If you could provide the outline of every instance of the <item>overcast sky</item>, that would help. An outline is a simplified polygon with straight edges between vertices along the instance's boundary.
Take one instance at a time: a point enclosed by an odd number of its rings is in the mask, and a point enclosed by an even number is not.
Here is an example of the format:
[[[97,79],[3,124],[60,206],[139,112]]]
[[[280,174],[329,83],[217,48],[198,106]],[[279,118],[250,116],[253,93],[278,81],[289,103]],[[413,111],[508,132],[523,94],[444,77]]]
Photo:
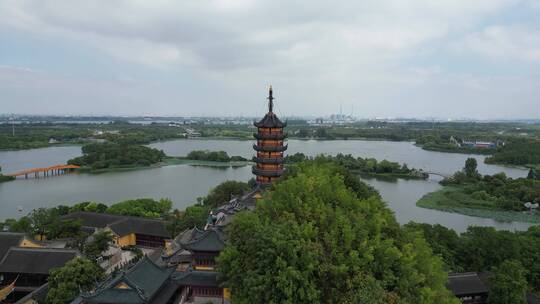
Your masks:
[[[259,115],[264,112],[268,85],[273,84],[277,112],[282,115],[326,115],[340,112],[362,117],[405,117],[540,118],[540,0],[352,0],[348,1],[180,0],[94,0],[90,1],[0,0],[0,113],[43,114],[182,115]]]

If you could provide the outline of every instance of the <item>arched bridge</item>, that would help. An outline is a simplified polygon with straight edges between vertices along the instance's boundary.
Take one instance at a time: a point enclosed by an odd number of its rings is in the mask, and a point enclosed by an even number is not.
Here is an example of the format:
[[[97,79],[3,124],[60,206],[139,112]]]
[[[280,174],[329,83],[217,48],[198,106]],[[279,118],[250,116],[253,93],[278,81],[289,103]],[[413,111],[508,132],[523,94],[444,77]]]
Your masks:
[[[431,175],[435,175],[439,176],[443,178],[447,178],[450,176],[446,175],[436,172],[423,171],[426,173]]]
[[[52,166],[48,167],[28,169],[13,173],[7,174],[5,175],[14,177],[21,176],[25,176],[27,179],[29,175],[33,174],[35,178],[40,178],[40,173],[45,177],[56,175],[65,174],[71,172],[72,170],[80,168],[81,166],[64,164]]]

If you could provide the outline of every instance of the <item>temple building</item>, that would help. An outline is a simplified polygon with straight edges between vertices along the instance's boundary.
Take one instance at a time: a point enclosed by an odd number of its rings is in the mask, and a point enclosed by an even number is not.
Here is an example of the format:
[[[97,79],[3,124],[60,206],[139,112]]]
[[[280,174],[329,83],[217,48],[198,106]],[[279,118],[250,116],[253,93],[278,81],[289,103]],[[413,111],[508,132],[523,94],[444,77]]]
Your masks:
[[[114,238],[115,244],[120,247],[129,246],[137,246],[153,248],[164,247],[167,240],[171,238],[170,234],[166,228],[166,223],[161,220],[150,219],[138,217],[91,212],[85,212],[82,211],[70,213],[62,217],[64,219],[73,219],[81,221],[82,229],[90,234],[100,230],[107,230],[111,232]]]
[[[53,241],[37,241],[30,238],[23,233],[0,232],[0,303],[13,303],[30,293],[35,293],[39,290],[43,290],[42,286],[46,285],[50,269],[63,266],[65,263],[79,255],[77,251],[64,249],[66,245],[66,241],[57,240]]]
[[[282,122],[273,111],[273,95],[272,88],[270,86],[268,100],[268,112],[261,121],[253,123],[258,128],[258,132],[253,135],[258,142],[252,146],[257,153],[253,160],[256,164],[252,169],[253,174],[256,175],[256,180],[259,185],[266,185],[270,184],[281,176],[284,172],[284,152],[288,146],[283,144],[288,134],[282,130],[286,127],[286,123]]]

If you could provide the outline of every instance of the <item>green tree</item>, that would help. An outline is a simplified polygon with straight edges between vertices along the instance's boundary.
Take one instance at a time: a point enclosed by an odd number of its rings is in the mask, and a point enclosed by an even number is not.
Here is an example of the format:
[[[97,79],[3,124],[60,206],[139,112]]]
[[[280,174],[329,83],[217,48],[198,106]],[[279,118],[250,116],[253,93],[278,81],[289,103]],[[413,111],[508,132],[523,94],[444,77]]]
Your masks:
[[[28,216],[24,216],[19,219],[20,220],[11,219],[7,219],[4,224],[7,225],[10,232],[18,232],[30,234],[32,231],[32,223],[29,217]]]
[[[512,260],[507,260],[494,269],[494,276],[490,279],[491,285],[488,300],[488,304],[525,304],[526,302],[525,296],[527,288],[527,283],[525,276],[526,271],[518,261]]]
[[[527,178],[528,179],[539,179],[539,177],[535,169],[533,168],[531,168],[528,173]]]
[[[186,229],[196,227],[203,228],[205,224],[210,210],[207,206],[195,205],[193,206],[187,207],[185,211],[181,212],[177,210],[174,211],[168,223],[167,228],[171,233],[171,235],[175,236]]]
[[[203,205],[204,205],[210,208],[214,208],[218,206],[223,203],[227,202],[234,196],[238,196],[249,190],[250,188],[247,183],[243,182],[235,181],[225,181],[216,187],[212,189],[208,195],[202,199]]]
[[[110,231],[101,231],[94,234],[90,237],[91,241],[86,243],[83,248],[84,254],[90,259],[94,260],[99,257],[102,252],[108,250],[110,244],[113,240],[113,236]]]
[[[56,219],[50,210],[46,208],[39,208],[35,209],[30,213],[29,218],[31,222],[31,226],[32,228],[31,233],[39,239],[44,239],[49,231],[49,228],[53,223]]]
[[[67,263],[62,267],[50,270],[50,275],[48,280],[49,284],[49,288],[46,299],[46,303],[51,304],[62,304],[69,303],[78,296],[81,291],[89,291],[93,289],[96,283],[104,277],[104,271],[100,267],[90,260],[83,258],[75,258]]]
[[[465,163],[464,171],[467,177],[472,178],[474,178],[478,176],[477,166],[477,162],[475,158],[467,158],[466,162]]]
[[[434,254],[438,255],[442,258],[446,265],[447,270],[454,272],[464,271],[457,261],[457,250],[460,243],[460,239],[457,233],[453,230],[447,228],[439,224],[432,225],[424,223],[420,223],[410,222],[404,226],[405,229],[420,232],[431,248]]]
[[[4,176],[2,173],[2,169],[0,165],[0,182],[4,182],[14,180],[15,178],[16,177],[8,176]]]
[[[434,256],[423,238],[400,228],[392,213],[377,196],[359,199],[359,195],[346,186],[343,175],[333,173],[335,169],[330,164],[313,162],[301,165],[295,174],[276,184],[273,191],[267,192],[255,211],[238,214],[228,228],[229,243],[218,259],[218,268],[221,273],[224,285],[231,288],[234,303],[459,303],[445,288],[446,276],[440,259]]]
[[[76,237],[81,231],[81,223],[76,220],[62,220],[60,217],[60,212],[62,208],[40,208],[32,210],[28,217],[31,228],[29,232],[33,236],[40,240],[46,239],[46,238],[50,239],[72,237]]]
[[[169,199],[161,199],[158,201],[148,198],[139,199],[129,200],[124,201],[114,204],[107,208],[106,213],[122,215],[126,215],[143,217],[152,218],[160,218],[166,216],[170,211],[172,207],[172,201]]]

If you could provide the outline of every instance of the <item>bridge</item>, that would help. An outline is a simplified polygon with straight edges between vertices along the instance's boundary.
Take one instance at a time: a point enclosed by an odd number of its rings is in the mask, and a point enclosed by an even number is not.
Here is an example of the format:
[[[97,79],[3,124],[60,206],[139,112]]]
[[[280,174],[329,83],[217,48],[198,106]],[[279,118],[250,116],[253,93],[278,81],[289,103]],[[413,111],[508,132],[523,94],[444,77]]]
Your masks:
[[[39,178],[41,173],[43,177],[45,177],[57,175],[66,174],[76,169],[80,168],[81,166],[64,164],[59,164],[61,165],[49,166],[51,167],[35,168],[29,169],[9,174],[4,174],[7,176],[12,176],[14,177],[23,176],[28,179],[28,176],[33,174],[35,178]]]
[[[437,172],[433,172],[423,171],[423,172],[428,174],[431,175],[435,175],[439,176],[443,178],[447,178],[450,176],[444,175],[442,174]]]

